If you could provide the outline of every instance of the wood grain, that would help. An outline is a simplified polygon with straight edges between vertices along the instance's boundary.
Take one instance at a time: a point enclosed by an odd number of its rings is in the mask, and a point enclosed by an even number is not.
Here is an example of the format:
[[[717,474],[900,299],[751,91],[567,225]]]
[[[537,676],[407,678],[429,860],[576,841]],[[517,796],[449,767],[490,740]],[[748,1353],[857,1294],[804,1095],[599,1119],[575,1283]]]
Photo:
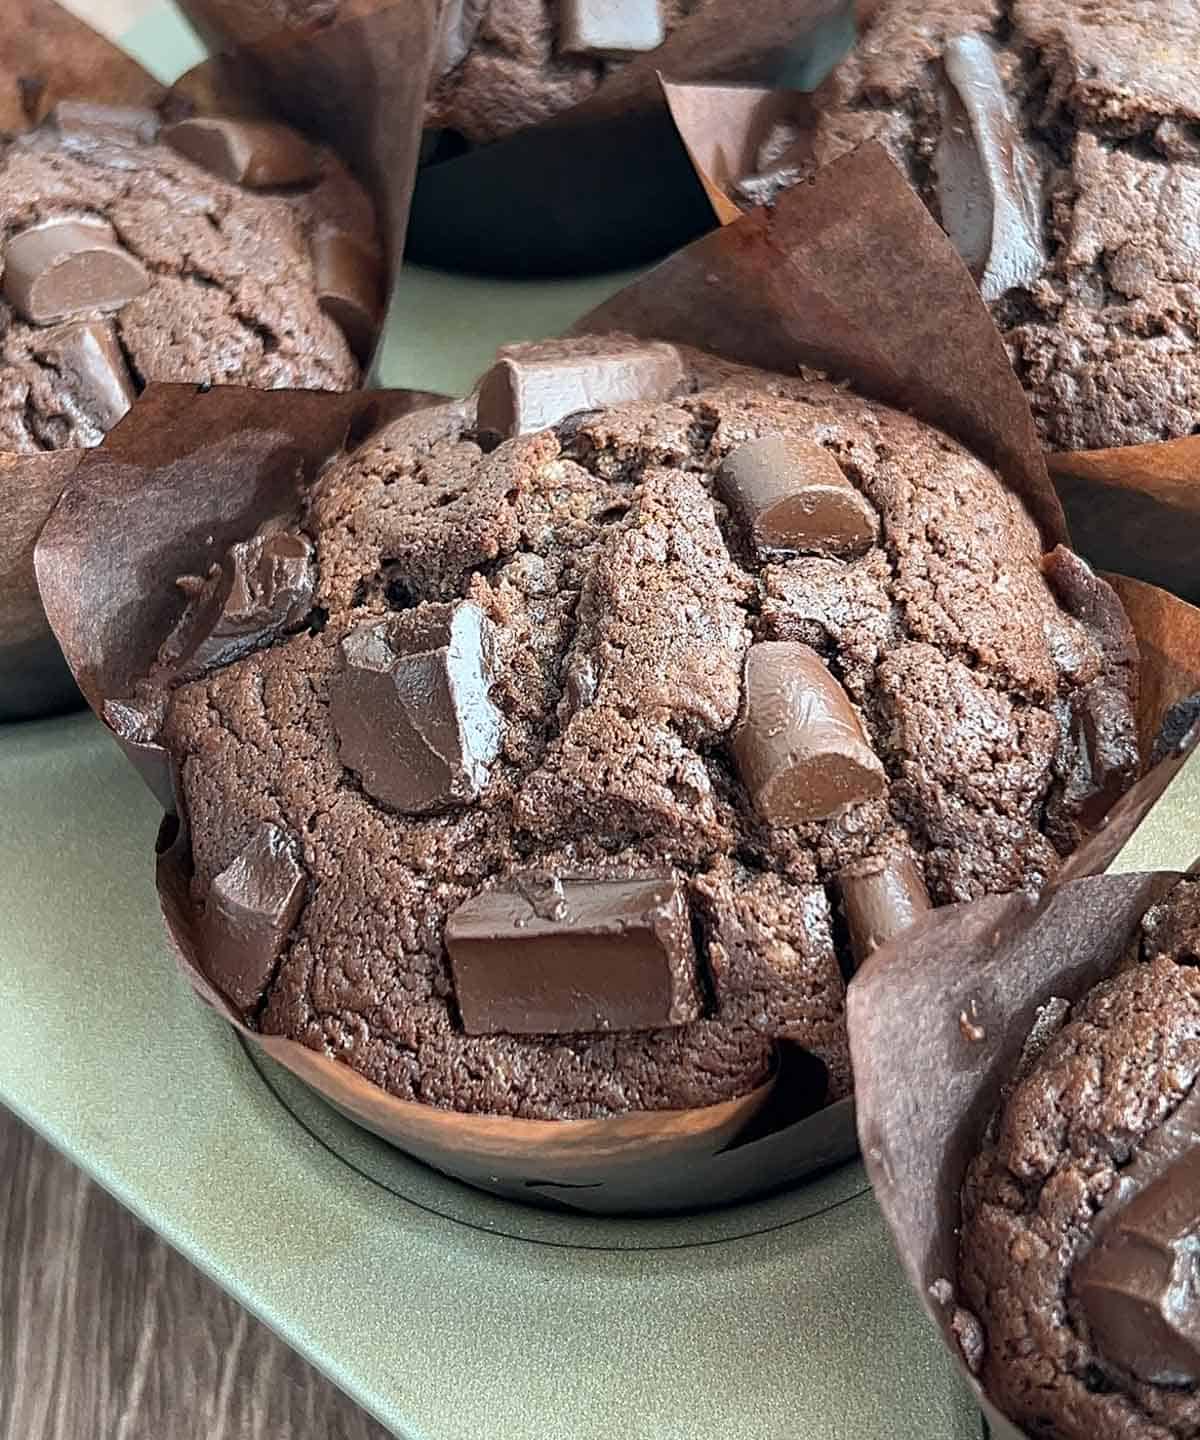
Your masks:
[[[386,1432],[215,1286],[17,1121],[0,1108],[0,1440],[386,1440]]]

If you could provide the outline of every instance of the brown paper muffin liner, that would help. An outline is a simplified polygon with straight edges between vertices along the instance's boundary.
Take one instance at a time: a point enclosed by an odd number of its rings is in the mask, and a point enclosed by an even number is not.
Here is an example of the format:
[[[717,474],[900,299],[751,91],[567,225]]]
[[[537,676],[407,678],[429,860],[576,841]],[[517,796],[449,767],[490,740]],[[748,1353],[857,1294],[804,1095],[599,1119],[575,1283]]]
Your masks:
[[[1040,1007],[1054,996],[1075,1003],[1115,969],[1145,911],[1180,878],[1173,872],[1097,876],[1056,884],[1038,901],[1022,896],[996,897],[935,912],[871,958],[849,986],[849,1032],[857,1088],[858,1124],[864,1161],[908,1278],[989,1422],[992,1435],[1010,1440],[1033,1440],[998,1411],[964,1361],[955,1332],[960,1192],[965,1173],[1016,1065]]]
[[[576,334],[622,331],[689,345],[738,362],[787,373],[810,365],[943,426],[994,463],[1041,524],[1048,550],[1065,538],[1064,521],[1038,449],[1030,413],[990,318],[964,265],[881,150],[869,146],[791,194],[773,213],[752,215],[695,243],[579,321]],[[174,791],[165,753],[143,739],[120,708],[182,610],[175,576],[201,570],[210,554],[273,515],[293,512],[301,488],[324,459],[352,445],[415,399],[391,392],[343,396],[152,386],[100,449],[86,453],[40,539],[36,566],[48,615],[84,693],[168,806]],[[325,1097],[379,1134],[447,1173],[513,1198],[548,1200],[598,1214],[661,1212],[737,1200],[785,1185],[854,1154],[853,1102],[804,1114],[793,1077],[806,1058],[781,1047],[774,1075],[759,1091],[723,1105],[583,1121],[532,1121],[444,1111],[389,1096],[340,1064],[288,1040],[246,1034]],[[162,834],[157,882],[168,927],[183,969],[208,1004],[238,1023],[202,975],[203,959],[189,888],[187,820],[177,805]],[[1144,655],[1155,676],[1167,656],[1179,672],[1170,683],[1147,683],[1146,733],[1156,730],[1165,697],[1200,687],[1188,657],[1200,615],[1175,597],[1156,592],[1145,608]],[[473,401],[429,408],[409,422],[433,431]],[[1116,820],[1094,840],[1096,866],[1127,828]],[[1166,773],[1161,769],[1141,783],[1144,804]]]
[[[187,114],[270,114],[244,74],[225,75],[221,86],[171,99],[164,88],[121,50],[51,0],[13,0],[16,11],[5,10],[6,29],[0,40],[0,130],[22,130],[41,121],[60,100],[81,99],[109,105],[157,108],[170,119]],[[0,500],[8,520],[0,537],[0,722],[54,713],[80,704],[80,697],[46,623],[37,592],[32,563],[36,536],[81,452],[72,450],[28,455],[0,451]]]
[[[851,0],[709,0],[658,48],[612,73],[590,98],[547,121],[487,145],[424,166],[413,202],[408,254],[425,264],[495,273],[564,274],[635,265],[658,257],[707,228],[707,207],[678,143],[655,76],[659,70],[681,81],[722,79],[791,84],[807,70],[814,82],[850,39]],[[322,126],[330,119],[347,127],[369,175],[409,161],[396,142],[396,126],[408,133],[410,104],[421,118],[429,84],[446,66],[443,28],[454,24],[463,4],[438,6],[427,0],[314,0],[310,4],[265,5],[262,0],[178,0],[208,41],[250,65],[295,124]]]

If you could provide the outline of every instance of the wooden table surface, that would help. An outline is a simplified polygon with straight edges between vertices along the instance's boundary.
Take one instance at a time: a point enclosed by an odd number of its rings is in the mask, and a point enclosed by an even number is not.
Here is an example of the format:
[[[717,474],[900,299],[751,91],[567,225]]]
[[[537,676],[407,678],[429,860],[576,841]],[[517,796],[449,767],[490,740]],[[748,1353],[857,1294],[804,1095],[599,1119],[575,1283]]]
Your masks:
[[[0,1440],[386,1440],[387,1434],[271,1333],[10,1115],[0,1108]]]

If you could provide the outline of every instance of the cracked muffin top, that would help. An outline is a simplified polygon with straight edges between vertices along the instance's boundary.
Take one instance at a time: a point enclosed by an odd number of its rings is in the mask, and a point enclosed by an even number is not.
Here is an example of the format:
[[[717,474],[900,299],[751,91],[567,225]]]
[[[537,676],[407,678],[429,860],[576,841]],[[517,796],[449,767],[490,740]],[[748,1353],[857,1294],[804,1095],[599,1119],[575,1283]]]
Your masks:
[[[510,348],[483,381],[474,407],[444,407],[396,421],[327,466],[292,517],[271,522],[182,583],[187,602],[136,702],[179,766],[182,809],[190,825],[202,966],[251,1025],[341,1059],[394,1095],[467,1111],[562,1119],[706,1104],[745,1093],[765,1077],[782,1042],[815,1056],[806,1103],[815,1108],[851,1089],[843,1013],[845,978],[863,956],[929,906],[1041,883],[1139,769],[1134,718],[1136,644],[1115,594],[1068,550],[1046,555],[1025,507],[992,471],[940,431],[814,376],[765,375],[666,345],[609,337]]]
[[[349,342],[368,345],[380,278],[372,211],[365,194],[333,160],[284,127],[267,123],[193,118],[163,127],[152,111],[62,102],[39,128],[6,142],[0,152],[0,450],[23,452],[97,445],[150,380],[340,390],[355,387],[360,372]]]
[[[1200,1431],[1200,1340],[1194,1276],[1200,1144],[1200,883],[1185,879],[1148,912],[1125,968],[1068,1010],[1065,1002],[1047,1008],[1041,1053],[1029,1054],[964,1182],[960,1276],[969,1313],[961,1323],[966,1355],[993,1401],[1030,1434],[1062,1440],[1134,1440],[1192,1436]]]
[[[1200,80],[1193,60],[1200,42],[1200,10],[1189,0],[1126,0],[1106,5],[1069,0],[884,0],[856,49],[818,92],[819,117],[813,134],[778,132],[760,158],[765,172],[744,185],[745,198],[754,202],[872,137],[885,145],[958,246],[989,300],[1048,447],[1063,450],[1117,446],[1185,436],[1200,430],[1200,361],[1195,346],[1200,314],[1200,254],[1194,221],[1200,199]]]

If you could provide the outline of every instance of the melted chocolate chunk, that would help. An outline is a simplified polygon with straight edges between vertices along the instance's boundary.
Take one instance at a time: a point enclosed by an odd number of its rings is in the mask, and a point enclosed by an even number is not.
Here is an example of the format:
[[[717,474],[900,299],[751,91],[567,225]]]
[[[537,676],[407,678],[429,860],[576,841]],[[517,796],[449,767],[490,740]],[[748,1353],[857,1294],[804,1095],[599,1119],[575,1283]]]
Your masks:
[[[343,669],[331,688],[331,715],[344,765],[358,773],[367,794],[403,813],[418,814],[475,801],[482,794],[503,739],[503,718],[489,696],[494,664],[492,624],[475,603],[465,601],[450,605],[427,605],[354,630],[342,641]]]
[[[850,867],[839,874],[838,882],[849,934],[852,955],[856,966],[862,964],[872,952],[905,930],[932,907],[920,869],[909,852],[894,850],[883,856],[875,857]]]
[[[1121,1174],[1100,1213],[1097,1239],[1072,1273],[1072,1289],[1104,1363],[1147,1384],[1183,1386],[1200,1383],[1200,1113],[1200,1098],[1194,1089]]]
[[[866,551],[878,536],[878,516],[864,496],[847,480],[833,456],[820,444],[776,435],[749,442],[736,448],[727,457],[718,476],[718,491],[747,533],[760,559],[783,552],[850,558]]]
[[[467,900],[448,919],[445,935],[463,1027],[468,1034],[556,1034],[653,1030],[686,1023],[700,1016],[694,952],[686,894],[680,877],[668,873],[636,879],[561,879],[536,876]]]
[[[212,881],[203,923],[207,973],[232,1003],[244,1014],[253,1010],[261,1000],[304,901],[306,882],[297,844],[278,826],[260,825],[238,857]]]
[[[995,300],[1012,287],[1032,285],[1047,264],[1041,230],[1041,198],[1038,166],[1023,141],[991,47],[980,35],[966,34],[949,41],[944,54],[944,83],[940,95],[942,126],[934,157],[937,192],[944,227],[980,286],[984,299]]]
[[[311,145],[291,128],[273,122],[209,117],[193,117],[168,126],[162,131],[162,140],[188,159],[224,180],[253,189],[307,183],[317,179],[319,171],[317,156]]]
[[[47,220],[18,233],[9,240],[4,255],[3,294],[22,318],[41,326],[94,313],[116,311],[149,288],[150,278],[141,263],[120,245],[111,224],[93,217]]]
[[[481,383],[477,404],[477,425],[507,438],[549,428],[575,412],[595,410],[626,403],[667,398],[680,388],[685,376],[682,360],[674,346],[652,342],[636,349],[615,349],[610,353],[588,353],[575,358],[560,356],[544,360],[504,358],[492,367]]]
[[[357,358],[365,362],[374,346],[380,324],[382,299],[382,269],[378,256],[370,252],[352,237],[341,231],[323,229],[313,238],[312,249],[316,290],[321,309],[340,326]]]
[[[847,806],[880,794],[886,786],[884,767],[867,742],[862,726],[843,688],[829,672],[817,652],[802,643],[770,641],[751,646],[746,659],[742,716],[733,735],[733,754],[741,776],[761,817],[774,826],[828,818]]]
[[[159,118],[154,111],[140,107],[111,106],[82,100],[65,99],[58,102],[48,114],[44,123],[64,139],[77,138],[84,141],[100,141],[129,145],[151,144],[156,140],[160,126]]]
[[[267,525],[249,540],[232,544],[221,566],[214,566],[207,578],[183,577],[179,583],[189,594],[189,603],[174,630],[159,652],[159,662],[184,681],[196,678],[217,667],[226,665],[303,623],[311,608],[316,579],[312,545],[304,535]]]
[[[665,41],[665,29],[659,0],[562,0],[558,46],[563,53],[590,55],[599,58],[619,58],[658,48]]]
[[[104,431],[111,429],[131,408],[137,393],[112,324],[105,322],[74,322],[50,329],[36,336],[32,345],[33,354],[63,375],[91,419]]]

